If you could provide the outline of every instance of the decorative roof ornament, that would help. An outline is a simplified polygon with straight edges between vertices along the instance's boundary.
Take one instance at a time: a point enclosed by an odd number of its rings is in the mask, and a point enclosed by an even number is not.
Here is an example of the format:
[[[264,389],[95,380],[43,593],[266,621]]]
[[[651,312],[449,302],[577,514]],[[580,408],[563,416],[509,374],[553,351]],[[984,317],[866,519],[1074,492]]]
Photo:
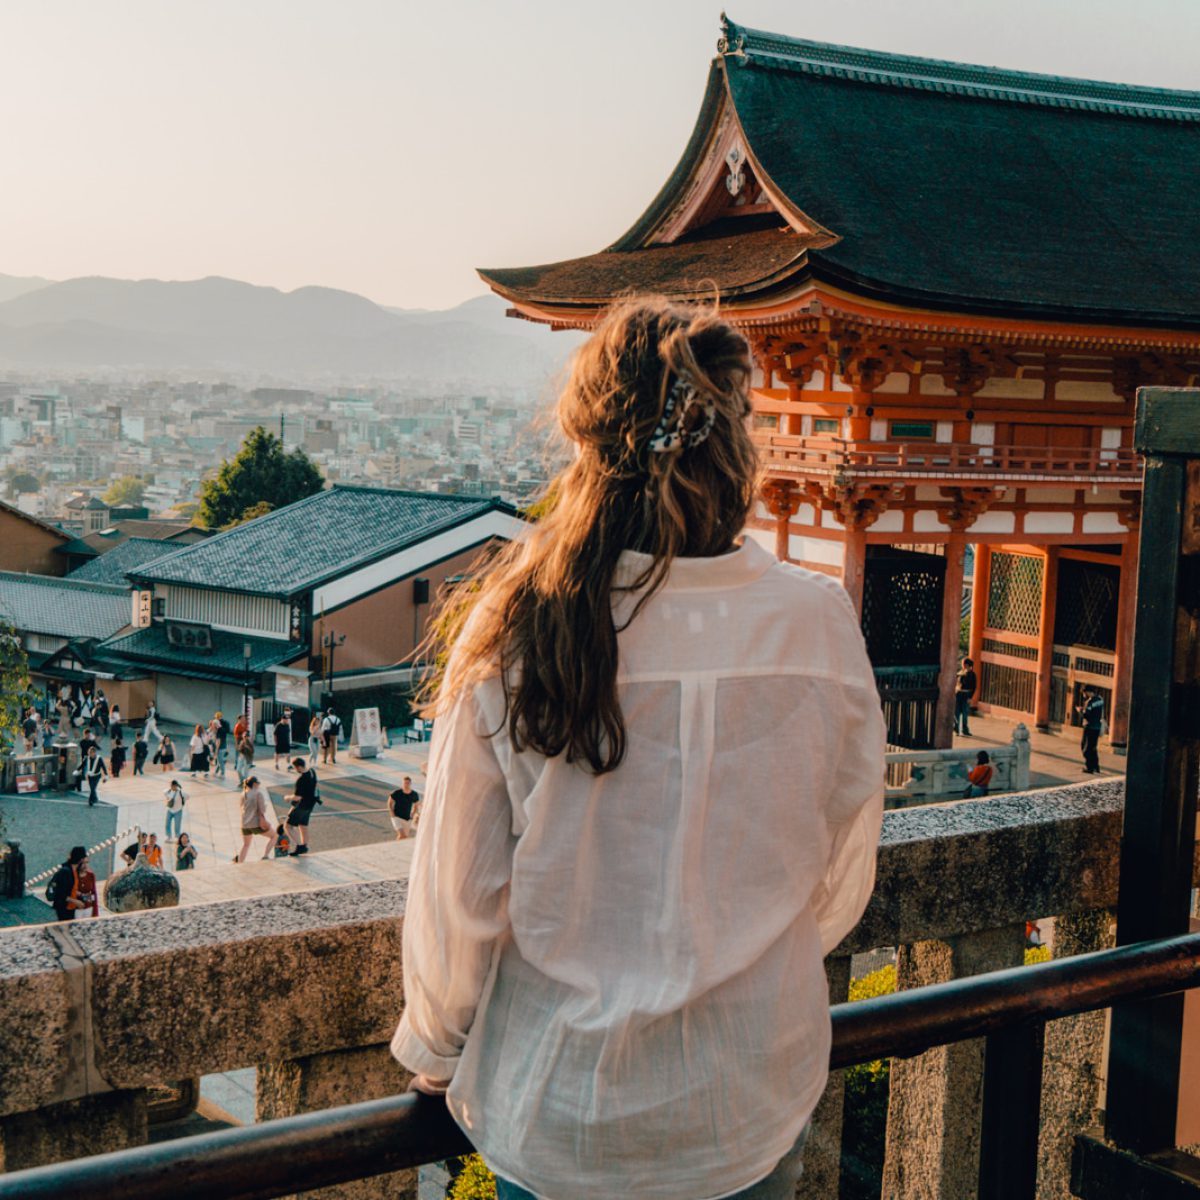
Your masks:
[[[724,10],[720,15],[722,34],[717,43],[718,54],[740,57],[746,57],[744,49],[745,38],[739,27],[729,20]]]
[[[745,152],[736,142],[725,155],[725,161],[729,169],[729,173],[725,179],[727,189],[732,196],[737,196],[740,192],[745,183],[745,173],[742,167],[745,160]]]

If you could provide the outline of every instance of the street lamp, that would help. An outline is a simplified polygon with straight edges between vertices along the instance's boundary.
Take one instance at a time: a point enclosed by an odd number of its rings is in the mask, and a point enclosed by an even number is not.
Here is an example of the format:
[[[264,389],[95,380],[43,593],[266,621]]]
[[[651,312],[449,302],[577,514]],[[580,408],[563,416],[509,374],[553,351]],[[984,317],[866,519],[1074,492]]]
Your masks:
[[[326,681],[325,695],[323,702],[325,707],[329,707],[332,703],[334,667],[334,655],[336,648],[345,643],[346,634],[338,635],[332,630],[323,636],[321,643],[323,650],[327,652],[326,663]]]
[[[250,666],[253,649],[252,644],[246,640],[243,647],[244,676],[243,693],[243,715],[249,730],[249,734],[253,739],[253,726],[249,695],[250,687]]]

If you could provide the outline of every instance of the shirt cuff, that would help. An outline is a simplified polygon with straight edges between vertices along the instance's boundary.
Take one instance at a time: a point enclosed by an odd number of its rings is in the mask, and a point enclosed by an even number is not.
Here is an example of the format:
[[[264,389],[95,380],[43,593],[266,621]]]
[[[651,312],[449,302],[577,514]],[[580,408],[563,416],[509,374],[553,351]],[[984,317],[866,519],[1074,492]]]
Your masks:
[[[391,1053],[403,1066],[415,1074],[425,1075],[436,1080],[446,1082],[453,1078],[461,1056],[446,1057],[435,1054],[420,1040],[410,1027],[407,1012],[403,1016],[390,1044]]]

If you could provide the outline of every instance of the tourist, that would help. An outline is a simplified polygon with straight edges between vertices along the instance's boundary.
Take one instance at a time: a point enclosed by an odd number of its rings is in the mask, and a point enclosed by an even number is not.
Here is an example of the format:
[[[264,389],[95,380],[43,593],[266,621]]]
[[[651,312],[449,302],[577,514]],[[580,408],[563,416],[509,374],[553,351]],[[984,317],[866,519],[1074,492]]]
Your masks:
[[[149,751],[148,743],[140,730],[135,734],[135,741],[133,747],[133,776],[144,775],[144,767]]]
[[[1105,702],[1098,689],[1090,685],[1085,685],[1082,690],[1082,700],[1075,710],[1080,717],[1083,728],[1082,732],[1081,747],[1084,759],[1084,773],[1101,774],[1098,751],[1098,741],[1105,727]]]
[[[150,865],[158,869],[163,869],[163,861],[162,850],[157,841],[157,835],[151,832],[146,835],[143,851]]]
[[[976,757],[976,764],[968,774],[968,785],[964,792],[964,798],[977,798],[987,794],[988,787],[993,777],[994,769],[990,763],[990,757],[987,751],[981,750]]]
[[[97,746],[94,742],[89,746],[87,757],[83,762],[83,780],[87,788],[89,806],[94,806],[97,801],[97,790],[102,779],[108,775],[108,770],[98,750]]]
[[[306,769],[305,759],[296,757],[291,764],[298,773],[294,792],[286,797],[291,806],[285,819],[285,823],[290,840],[296,844],[291,856],[298,856],[308,853],[307,829],[315,805],[321,802],[315,767]]]
[[[175,760],[175,747],[169,735],[162,735],[159,747],[154,756],[154,762],[161,764],[162,773],[167,773],[173,768]]]
[[[120,710],[119,703],[113,703],[109,717],[109,733],[114,742],[119,738],[123,736],[123,731],[122,727],[123,723]]]
[[[176,841],[180,836],[183,812],[187,798],[178,780],[173,778],[169,787],[163,794],[167,812],[165,837],[168,842],[172,840],[171,835],[174,827]]]
[[[161,743],[163,736],[158,729],[157,722],[157,712],[156,705],[152,702],[147,705],[146,714],[143,727],[143,733],[147,740],[152,736],[157,738]]]
[[[239,741],[250,732],[250,727],[245,712],[240,712],[233,728],[234,745],[236,746]]]
[[[35,752],[39,723],[37,717],[36,710],[31,706],[25,710],[22,725],[22,733],[24,740],[24,747],[26,754]]]
[[[127,752],[121,736],[118,732],[114,737],[110,753],[110,762],[111,774],[114,779],[118,778],[127,760]],[[113,729],[118,728],[114,724]]]
[[[79,869],[89,863],[86,846],[74,846],[70,852],[67,860],[62,863],[51,878],[45,890],[45,898],[53,906],[57,922],[74,920],[77,912],[89,906],[80,894]]]
[[[209,726],[210,738],[214,748],[216,765],[215,773],[223,779],[226,774],[226,767],[228,755],[227,744],[230,728],[222,713],[217,710]]]
[[[98,739],[90,729],[86,729],[83,734],[79,739],[80,760],[81,764],[86,759],[91,748],[95,748],[99,751],[100,744]]]
[[[209,770],[209,744],[206,738],[204,729],[200,724],[196,724],[189,745],[189,769],[193,774],[202,772],[205,778],[208,778]]]
[[[127,866],[132,866],[139,855],[145,853],[147,842],[147,835],[144,833],[139,833],[138,840],[128,846],[122,851],[120,856]]]
[[[238,776],[239,785],[244,785],[246,777],[253,766],[255,753],[254,744],[247,727],[235,743],[236,754],[235,761],[235,769]]]
[[[82,903],[83,907],[77,911],[77,916],[90,916],[94,918],[99,916],[98,891],[98,884],[95,874],[90,865],[90,858],[86,856],[77,866],[78,891],[77,898]]]
[[[284,757],[286,768],[288,756],[291,750],[291,731],[290,710],[285,710],[284,715],[280,717],[273,727],[274,761],[274,769],[279,770],[279,758]]]
[[[177,872],[194,868],[197,856],[197,852],[191,841],[189,833],[181,832],[178,839],[175,856],[175,868]]]
[[[97,687],[94,694],[93,701],[94,718],[98,723],[102,732],[107,733],[109,728],[110,720],[109,704],[102,688]]]
[[[308,729],[308,738],[309,760],[315,764],[323,742],[322,727],[322,715],[317,711],[311,718]]]
[[[245,780],[241,801],[241,829],[243,840],[241,850],[234,857],[235,862],[247,862],[254,836],[264,836],[268,840],[262,859],[270,859],[276,840],[275,831],[278,819],[268,793],[256,776],[251,775]]]
[[[449,613],[445,629],[466,629],[453,646],[435,646],[428,661],[446,663],[427,714],[437,717],[404,926],[405,1009],[391,1048],[421,1091],[440,1093],[499,1177],[497,1198],[598,1196],[777,1197],[794,1194],[808,1123],[829,1075],[830,1017],[824,959],[856,924],[871,893],[883,810],[885,729],[874,677],[852,602],[836,579],[783,563],[742,531],[755,504],[758,464],[750,432],[750,351],[743,337],[710,311],[651,299],[618,304],[577,354],[557,412],[576,455],[549,486],[556,501],[524,537],[501,549]],[[802,730],[804,753],[775,730]]]
[[[323,763],[331,763],[336,764],[336,755],[340,738],[341,722],[331,707],[327,710],[321,725],[321,730],[323,753]]]
[[[963,736],[970,736],[969,723],[969,710],[977,688],[978,682],[972,658],[962,659],[962,667],[956,678],[954,720],[954,732]]]
[[[411,777],[405,776],[402,781],[402,787],[391,792],[388,801],[388,811],[392,826],[395,831],[397,840],[404,840],[413,835],[412,819],[414,806],[420,802],[420,795],[412,789]]]
[[[276,827],[276,841],[274,851],[275,858],[284,858],[289,857],[292,846],[291,841],[287,834],[285,825],[281,823]]]

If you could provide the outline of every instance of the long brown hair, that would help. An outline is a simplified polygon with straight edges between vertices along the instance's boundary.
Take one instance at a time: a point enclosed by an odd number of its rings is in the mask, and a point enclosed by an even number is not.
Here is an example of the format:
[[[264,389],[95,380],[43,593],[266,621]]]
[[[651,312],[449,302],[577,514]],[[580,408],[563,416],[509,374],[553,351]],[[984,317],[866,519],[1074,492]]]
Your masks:
[[[577,457],[549,484],[546,512],[523,540],[510,543],[497,554],[469,593],[445,607],[428,657],[443,659],[444,670],[427,691],[426,713],[444,712],[462,691],[498,671],[504,686],[507,724],[513,747],[585,762],[596,775],[616,769],[625,754],[626,734],[617,693],[618,647],[611,600],[620,553],[628,548],[650,555],[650,565],[627,589],[641,592],[630,620],[663,583],[673,558],[714,556],[730,551],[753,504],[758,464],[748,427],[751,360],[745,338],[709,308],[680,308],[659,297],[635,297],[616,304],[578,352],[557,409],[559,422]],[[683,443],[661,452],[651,451],[650,442],[674,418]],[[681,378],[697,399],[673,412]],[[687,436],[710,422],[709,436],[691,446]]]

